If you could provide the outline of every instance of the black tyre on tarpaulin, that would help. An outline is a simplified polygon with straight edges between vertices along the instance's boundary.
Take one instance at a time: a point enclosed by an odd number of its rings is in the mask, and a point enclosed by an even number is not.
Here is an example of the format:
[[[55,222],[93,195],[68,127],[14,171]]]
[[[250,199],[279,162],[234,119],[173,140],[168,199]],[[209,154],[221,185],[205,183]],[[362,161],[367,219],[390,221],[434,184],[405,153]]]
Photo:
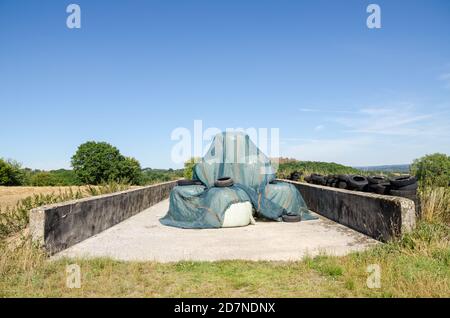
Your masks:
[[[283,222],[290,222],[288,223],[296,222],[300,222],[301,220],[301,216],[299,215],[282,215],[282,218]]]
[[[199,185],[203,185],[203,183],[201,181],[197,180],[178,180],[177,182],[177,186],[184,186]]]
[[[222,177],[224,178],[220,178],[215,181],[214,184],[215,187],[229,187],[233,185],[234,183],[233,179],[229,177]]]

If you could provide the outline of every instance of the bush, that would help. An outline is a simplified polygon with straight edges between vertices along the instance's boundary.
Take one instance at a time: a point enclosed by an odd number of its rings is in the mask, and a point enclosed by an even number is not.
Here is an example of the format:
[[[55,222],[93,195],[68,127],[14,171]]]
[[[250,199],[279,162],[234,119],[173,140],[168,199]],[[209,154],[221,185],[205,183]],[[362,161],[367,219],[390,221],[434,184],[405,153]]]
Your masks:
[[[11,160],[4,160],[0,158],[0,185],[9,186],[18,186],[24,184],[24,174],[19,163]]]
[[[450,157],[444,154],[436,153],[435,154],[431,154],[415,160],[414,161],[411,167],[411,173],[416,176],[421,184],[421,186],[446,187],[450,185]]]
[[[182,169],[175,170],[171,169],[166,170],[164,169],[155,169],[147,168],[142,170],[141,185],[145,185],[169,181],[183,178],[183,176],[184,170]]]
[[[78,185],[80,184],[77,179],[76,175],[73,170],[60,169],[56,170],[52,170],[48,172],[53,176],[54,176],[57,181],[57,185],[62,186],[67,186]]]
[[[140,174],[140,164],[136,159],[124,157],[117,148],[105,142],[97,142],[91,141],[80,145],[77,151],[72,158],[72,166],[77,177],[80,182],[86,184],[98,184],[109,181],[127,180],[135,185],[139,182]]]
[[[30,185],[35,186],[54,186],[59,185],[59,181],[56,176],[48,172],[39,172],[32,174],[30,178]]]
[[[24,183],[21,185],[30,186],[73,186],[82,184],[78,180],[73,170],[60,169],[56,170],[45,171],[39,170],[32,170],[28,168],[23,169],[24,176]]]

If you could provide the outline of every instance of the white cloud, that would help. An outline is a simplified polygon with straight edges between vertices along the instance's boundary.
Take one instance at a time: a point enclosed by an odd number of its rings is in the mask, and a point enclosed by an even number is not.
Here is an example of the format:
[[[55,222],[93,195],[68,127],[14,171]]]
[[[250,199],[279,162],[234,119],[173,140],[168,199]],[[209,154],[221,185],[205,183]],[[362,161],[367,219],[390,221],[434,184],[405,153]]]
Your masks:
[[[417,107],[412,103],[400,102],[378,106],[364,107],[354,110],[332,110],[309,108],[301,108],[300,111],[321,113],[320,121],[324,121],[330,123],[327,128],[332,126],[336,133],[349,133],[400,136],[450,136],[450,127],[446,119],[449,115],[449,110],[447,106],[442,108],[430,107],[424,108],[425,110],[436,109],[434,113],[419,111]],[[313,130],[317,132],[322,130],[326,127],[322,123],[317,123]],[[447,76],[450,84],[450,72]]]
[[[345,132],[373,134],[391,135],[414,136],[427,133],[426,127],[428,127],[430,122],[433,118],[433,114],[427,114],[417,113],[412,105],[403,103],[398,105],[395,107],[378,107],[362,108],[353,116],[340,117],[335,119],[335,122],[345,127]]]
[[[322,112],[313,126],[312,135],[320,131],[323,139],[316,138],[312,139],[293,138],[285,139],[281,147],[282,156],[296,158],[301,160],[330,161],[353,166],[408,163],[415,159],[428,153],[439,152],[449,153],[450,149],[450,124],[448,120],[450,111],[446,103],[437,108],[433,105],[419,108],[415,104],[401,102],[386,104],[378,106],[365,107],[339,114],[335,111],[315,110]]]
[[[428,153],[440,152],[449,153],[450,149],[450,137],[440,139],[436,140],[425,137],[411,138],[406,139],[402,136],[396,136],[389,138],[377,135],[367,135],[342,138],[326,139],[312,139],[294,144],[281,144],[281,156],[295,158],[300,160],[334,162],[351,166],[363,166],[391,164],[405,164]]]
[[[299,108],[299,111],[301,112],[305,112],[324,113],[355,113],[355,111],[339,109],[329,109],[311,108]]]
[[[299,111],[302,112],[317,112],[317,110],[312,108],[300,108]]]
[[[320,131],[324,129],[325,128],[324,125],[318,125],[313,129],[316,131]]]

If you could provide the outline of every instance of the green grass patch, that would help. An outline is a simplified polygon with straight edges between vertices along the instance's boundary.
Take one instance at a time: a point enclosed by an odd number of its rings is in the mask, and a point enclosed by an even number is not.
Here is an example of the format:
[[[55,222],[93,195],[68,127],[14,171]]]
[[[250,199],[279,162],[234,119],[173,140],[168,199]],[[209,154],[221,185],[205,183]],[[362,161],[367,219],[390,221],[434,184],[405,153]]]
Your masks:
[[[104,258],[48,261],[41,251],[25,240],[21,246],[12,249],[4,244],[0,245],[0,296],[5,297],[23,296],[28,297],[448,297],[450,293],[450,261],[449,228],[441,225],[421,223],[413,233],[404,236],[401,240],[376,246],[364,252],[353,253],[343,257],[320,256],[296,262],[240,261],[204,262],[183,262],[164,264],[152,262],[122,262]],[[75,263],[81,267],[81,289],[71,289],[66,287],[66,266]],[[366,283],[368,276],[367,267],[372,264],[380,265],[381,272],[381,289],[369,289]]]

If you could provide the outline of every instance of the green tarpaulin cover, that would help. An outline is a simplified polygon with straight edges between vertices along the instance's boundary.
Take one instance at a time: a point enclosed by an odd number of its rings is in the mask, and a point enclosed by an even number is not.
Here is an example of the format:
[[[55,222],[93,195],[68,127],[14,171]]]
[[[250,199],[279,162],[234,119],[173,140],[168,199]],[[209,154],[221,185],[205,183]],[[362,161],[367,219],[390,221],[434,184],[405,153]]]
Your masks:
[[[201,181],[203,185],[178,186],[173,189],[170,195],[170,206],[167,215],[159,220],[163,225],[185,228],[218,228],[222,227],[225,212],[233,203],[251,202],[257,216],[276,221],[281,221],[282,214],[301,215],[303,220],[317,219],[310,214],[302,197],[293,184],[275,181],[275,172],[269,159],[251,140],[248,135],[240,132],[226,132],[216,135],[206,155],[194,166],[193,179]],[[215,187],[214,182],[221,177],[231,177],[234,181],[234,185],[230,187]]]

